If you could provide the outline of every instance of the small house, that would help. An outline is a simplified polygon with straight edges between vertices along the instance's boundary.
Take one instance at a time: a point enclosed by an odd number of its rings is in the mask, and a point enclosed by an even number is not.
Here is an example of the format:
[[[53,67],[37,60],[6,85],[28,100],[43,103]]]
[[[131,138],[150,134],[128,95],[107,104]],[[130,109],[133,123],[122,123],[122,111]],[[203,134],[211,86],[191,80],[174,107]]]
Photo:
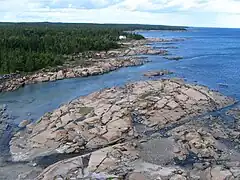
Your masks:
[[[124,40],[128,38],[125,36],[121,36],[123,35],[119,36],[119,40]]]

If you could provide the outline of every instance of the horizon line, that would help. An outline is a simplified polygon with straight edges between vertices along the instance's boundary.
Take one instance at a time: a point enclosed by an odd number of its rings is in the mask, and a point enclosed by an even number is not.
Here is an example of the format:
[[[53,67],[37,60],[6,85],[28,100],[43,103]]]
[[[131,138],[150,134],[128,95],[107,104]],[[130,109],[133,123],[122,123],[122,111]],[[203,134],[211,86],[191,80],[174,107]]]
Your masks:
[[[63,22],[57,21],[0,21],[0,23],[12,23],[16,24],[25,23],[41,23],[64,24],[91,24],[110,25],[137,25],[154,26],[163,26],[178,27],[182,27],[190,29],[191,28],[211,28],[228,29],[240,29],[240,27],[227,27],[209,26],[205,26],[183,25],[173,25],[159,24],[155,24],[137,23],[108,23],[90,22],[67,22],[61,21]]]

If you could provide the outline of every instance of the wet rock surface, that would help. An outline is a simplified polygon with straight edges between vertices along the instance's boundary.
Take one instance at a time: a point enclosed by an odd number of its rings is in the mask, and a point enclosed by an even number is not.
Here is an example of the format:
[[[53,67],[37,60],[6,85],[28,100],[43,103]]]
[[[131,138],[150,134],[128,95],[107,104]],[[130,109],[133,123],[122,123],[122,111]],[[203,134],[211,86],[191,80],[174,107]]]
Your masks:
[[[173,60],[178,61],[184,58],[181,56],[166,56],[168,57],[163,57],[168,60]]]
[[[10,145],[10,150],[13,161],[28,161],[36,163],[37,167],[48,167],[40,173],[35,173],[35,179],[127,179],[135,180],[146,179],[172,179],[201,179],[205,180],[224,179],[239,179],[240,163],[240,155],[238,149],[234,148],[233,143],[226,141],[232,138],[229,128],[225,128],[223,124],[209,116],[199,117],[198,116],[233,104],[234,100],[212,91],[205,87],[187,84],[182,79],[165,79],[154,81],[145,81],[129,84],[124,87],[106,89],[75,100],[44,116],[37,123],[27,125],[25,131],[21,131],[12,138]],[[64,155],[68,154],[74,157],[63,160],[51,165],[42,164],[42,158],[50,159],[57,154]],[[32,179],[34,172],[29,172]],[[219,126],[218,130],[222,132],[217,132],[216,126]]]

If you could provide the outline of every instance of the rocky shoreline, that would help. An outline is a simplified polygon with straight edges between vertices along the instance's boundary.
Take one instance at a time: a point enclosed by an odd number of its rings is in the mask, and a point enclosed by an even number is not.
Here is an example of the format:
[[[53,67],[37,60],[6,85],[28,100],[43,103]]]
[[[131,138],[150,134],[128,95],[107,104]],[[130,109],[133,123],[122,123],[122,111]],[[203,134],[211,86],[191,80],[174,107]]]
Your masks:
[[[69,78],[84,77],[99,75],[110,72],[123,67],[138,66],[142,65],[148,61],[145,60],[140,58],[130,57],[129,58],[109,59],[104,60],[96,62],[94,66],[86,67],[84,68],[80,66],[75,66],[77,67],[63,69],[56,72],[42,72],[32,75],[30,75],[24,76],[20,78],[16,78],[9,80],[6,81],[0,84],[0,92],[13,91],[18,89],[26,85],[31,84],[60,80]]]
[[[184,179],[209,180],[240,179],[240,151],[225,143],[230,139],[237,136],[237,128],[235,134],[227,128],[223,128],[223,124],[208,115],[201,117],[205,114],[234,104],[235,100],[210,90],[206,87],[188,84],[180,79],[164,79],[152,81],[144,81],[128,84],[124,87],[115,87],[103,90],[75,100],[44,116],[35,123],[27,125],[26,129],[17,133],[12,139],[10,145],[10,151],[13,161],[18,162],[24,161],[32,162],[37,168],[19,175],[19,179],[34,179],[38,180],[63,179],[120,179],[139,180],[144,179],[153,180],[157,179],[170,180]],[[74,158],[67,158],[61,161],[53,161],[49,164],[44,163],[44,159],[51,159],[58,154],[64,156],[68,154]],[[229,111],[237,116],[235,111]]]
[[[82,53],[68,57],[72,62],[65,63],[62,67],[58,67],[53,70],[44,70],[37,72],[33,74],[25,75],[16,74],[3,76],[0,80],[0,92],[14,91],[26,85],[31,84],[60,80],[70,78],[83,77],[99,75],[113,71],[123,67],[137,66],[142,65],[148,61],[140,57],[135,56],[142,55],[166,55],[168,51],[161,49],[154,49],[146,44],[157,42],[167,42],[182,41],[182,39],[168,39],[152,38],[142,40],[134,40],[126,42],[121,42],[122,48],[105,52],[89,52],[84,55]],[[80,65],[79,66],[78,61],[81,61]]]
[[[57,109],[44,115],[36,122],[32,123],[26,120],[19,124],[19,130],[12,138],[9,144],[9,159],[0,159],[0,179],[35,180],[64,180],[85,179],[108,180],[112,179],[133,180],[240,180],[240,107],[235,106],[235,99],[224,96],[203,86],[188,84],[182,79],[173,78],[168,79],[141,81],[125,85],[124,87],[114,87],[102,90],[74,100],[67,104],[63,105]],[[9,84],[3,88],[9,91],[14,90],[26,84],[60,80],[68,78],[92,76],[109,72],[122,67],[135,66],[144,64],[148,60],[134,56],[143,54],[154,55],[166,55],[167,51],[159,49],[153,50],[147,43],[181,41],[176,39],[169,40],[161,39],[149,39],[140,41],[122,42],[123,48],[107,52],[89,53],[84,65],[68,64],[53,71],[46,71],[18,78],[8,78],[2,82]],[[7,126],[8,116],[5,105],[0,110],[0,130]],[[166,70],[147,72],[142,75],[150,78],[173,73]],[[75,54],[73,59],[82,58],[83,54]],[[172,57],[176,61],[180,57]],[[5,131],[0,131],[0,135]]]

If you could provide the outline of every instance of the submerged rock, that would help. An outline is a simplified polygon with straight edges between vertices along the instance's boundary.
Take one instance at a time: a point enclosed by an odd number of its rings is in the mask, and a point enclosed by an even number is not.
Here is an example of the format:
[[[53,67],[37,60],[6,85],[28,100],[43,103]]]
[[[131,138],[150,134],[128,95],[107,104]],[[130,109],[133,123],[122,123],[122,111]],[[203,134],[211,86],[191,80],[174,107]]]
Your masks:
[[[167,57],[164,57],[165,59],[178,61],[179,60],[183,59],[183,57],[179,56],[174,56],[170,57],[171,56]]]
[[[24,120],[20,123],[19,123],[18,127],[21,128],[23,128],[28,127],[26,126],[32,122],[28,120]]]
[[[228,84],[220,83],[218,83],[218,86],[221,88],[228,88],[230,86]]]
[[[166,70],[161,70],[159,71],[150,71],[146,73],[144,73],[144,76],[151,77],[161,76],[166,75],[173,74],[173,72]]]

